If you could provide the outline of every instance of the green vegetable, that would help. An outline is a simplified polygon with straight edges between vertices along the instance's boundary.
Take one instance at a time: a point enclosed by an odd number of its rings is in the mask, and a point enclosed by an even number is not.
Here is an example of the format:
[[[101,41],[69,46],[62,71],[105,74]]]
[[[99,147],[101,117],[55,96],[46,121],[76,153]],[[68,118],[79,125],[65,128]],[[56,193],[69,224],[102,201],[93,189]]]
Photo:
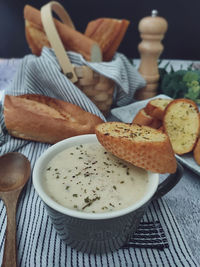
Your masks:
[[[189,66],[188,70],[180,70],[174,71],[172,68],[170,72],[166,73],[162,76],[161,75],[160,84],[160,92],[165,94],[175,99],[178,98],[187,98],[192,100],[198,104],[200,104],[200,70],[192,70]]]
[[[188,89],[186,84],[183,80],[183,77],[187,71],[181,70],[175,72],[167,74],[164,76],[161,84],[161,89],[163,93],[175,99],[176,98],[180,98],[184,97],[185,93],[187,93]]]

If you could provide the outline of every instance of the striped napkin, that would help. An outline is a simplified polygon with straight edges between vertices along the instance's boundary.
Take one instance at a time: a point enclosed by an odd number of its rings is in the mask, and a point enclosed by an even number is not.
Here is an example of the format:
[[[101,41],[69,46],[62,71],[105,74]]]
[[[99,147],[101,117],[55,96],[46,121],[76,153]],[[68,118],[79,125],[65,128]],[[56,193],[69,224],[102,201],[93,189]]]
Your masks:
[[[129,243],[122,248],[115,252],[101,255],[96,255],[84,254],[73,249],[60,240],[47,214],[44,206],[41,200],[35,191],[32,184],[31,178],[24,189],[19,204],[17,214],[17,238],[18,264],[20,267],[35,266],[79,266],[77,267],[86,266],[198,266],[194,260],[176,221],[171,211],[163,199],[161,199],[152,203],[143,218],[137,232],[133,235]],[[16,95],[26,93],[42,94],[62,99],[74,103],[106,120],[94,104],[77,88],[60,73],[60,69],[52,50],[44,48],[42,56],[38,58],[32,55],[26,56],[22,61],[13,81],[6,89],[4,93]],[[144,86],[144,81],[142,78],[123,55],[117,53],[112,63],[91,63],[85,62],[83,58],[74,53],[69,53],[71,61],[75,64],[85,64],[97,71],[112,79],[116,82],[115,97],[115,102],[116,106],[128,105],[132,101],[135,91],[139,88]],[[37,142],[32,142],[14,138],[7,134],[2,113],[3,108],[3,104],[0,104],[0,124],[2,131],[0,134],[0,156],[11,151],[17,151],[22,153],[30,160],[32,169],[37,159],[50,145]],[[6,221],[6,208],[0,200],[0,264],[3,257],[3,250],[5,237]]]
[[[50,266],[55,267],[70,266],[74,267],[89,266],[165,266],[198,266],[192,256],[189,248],[184,239],[174,216],[164,200],[161,199],[152,203],[149,207],[137,231],[130,240],[129,244],[115,252],[101,255],[84,254],[71,248],[61,241],[54,228],[46,212],[45,207],[33,187],[31,178],[24,189],[19,204],[17,214],[17,237],[18,263],[20,267],[35,266]],[[10,151],[17,151],[22,153],[30,160],[32,169],[38,157],[50,146],[42,143],[18,140],[6,134],[6,141],[1,147],[1,155]],[[3,249],[5,237],[6,221],[6,210],[1,200],[0,202],[0,263],[3,256]],[[149,229],[152,225],[154,229]]]
[[[149,248],[153,249],[154,248],[162,250],[165,248],[169,248],[169,244],[167,240],[163,229],[162,226],[159,221],[146,222],[142,221],[141,222],[137,230],[132,236],[127,244],[126,244],[121,248],[127,248],[127,249],[131,247],[142,248]]]

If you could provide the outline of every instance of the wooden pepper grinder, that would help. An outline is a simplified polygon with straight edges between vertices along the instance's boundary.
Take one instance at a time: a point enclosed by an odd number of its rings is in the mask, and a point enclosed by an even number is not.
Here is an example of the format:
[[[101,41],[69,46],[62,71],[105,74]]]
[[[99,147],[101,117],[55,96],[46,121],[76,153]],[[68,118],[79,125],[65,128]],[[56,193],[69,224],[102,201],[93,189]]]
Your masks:
[[[146,87],[141,89],[136,92],[135,98],[138,100],[146,99],[154,96],[157,94],[157,90],[159,79],[158,63],[158,59],[164,48],[161,42],[164,37],[165,32],[167,31],[168,25],[167,21],[163,18],[158,16],[157,10],[153,10],[151,16],[143,18],[139,23],[138,30],[139,30],[142,41],[138,46],[139,54],[140,52],[141,62],[138,70],[143,77],[147,83]]]

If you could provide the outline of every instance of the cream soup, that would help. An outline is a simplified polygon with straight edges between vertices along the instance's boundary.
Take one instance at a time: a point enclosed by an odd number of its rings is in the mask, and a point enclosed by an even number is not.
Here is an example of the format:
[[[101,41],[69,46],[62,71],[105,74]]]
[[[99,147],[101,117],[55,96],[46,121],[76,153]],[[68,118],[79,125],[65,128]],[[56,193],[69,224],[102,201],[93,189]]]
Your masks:
[[[61,152],[52,159],[46,168],[44,180],[46,191],[50,197],[63,206],[72,209],[85,212],[100,213],[122,209],[131,205],[140,200],[144,195],[147,189],[148,175],[146,171],[140,168],[138,168],[116,157],[107,151],[98,143],[89,143],[69,148]]]

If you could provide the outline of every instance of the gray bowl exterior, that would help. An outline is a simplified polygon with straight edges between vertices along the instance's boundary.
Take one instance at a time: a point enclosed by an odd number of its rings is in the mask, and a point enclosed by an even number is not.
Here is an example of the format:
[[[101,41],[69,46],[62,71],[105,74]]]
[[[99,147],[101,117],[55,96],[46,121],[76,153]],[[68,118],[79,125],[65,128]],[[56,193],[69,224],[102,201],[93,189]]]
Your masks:
[[[94,220],[90,219],[83,219],[75,217],[70,216],[62,213],[55,210],[50,207],[45,203],[46,208],[52,222],[58,234],[62,240],[66,242],[66,244],[79,251],[86,253],[100,254],[109,252],[114,251],[120,248],[128,242],[132,234],[136,231],[141,220],[147,208],[151,201],[155,200],[161,197],[167,193],[178,183],[181,178],[183,174],[183,168],[180,163],[177,162],[177,169],[175,173],[169,175],[158,187],[155,193],[150,200],[138,208],[127,214],[118,217]]]
[[[130,213],[122,216],[108,219],[94,220],[90,220],[82,219],[69,216],[56,211],[47,205],[45,204],[47,211],[52,222],[58,234],[63,241],[68,245],[75,249],[84,253],[100,254],[109,252],[114,251],[120,248],[127,243],[134,232],[136,231],[148,205],[146,202],[145,205]]]

